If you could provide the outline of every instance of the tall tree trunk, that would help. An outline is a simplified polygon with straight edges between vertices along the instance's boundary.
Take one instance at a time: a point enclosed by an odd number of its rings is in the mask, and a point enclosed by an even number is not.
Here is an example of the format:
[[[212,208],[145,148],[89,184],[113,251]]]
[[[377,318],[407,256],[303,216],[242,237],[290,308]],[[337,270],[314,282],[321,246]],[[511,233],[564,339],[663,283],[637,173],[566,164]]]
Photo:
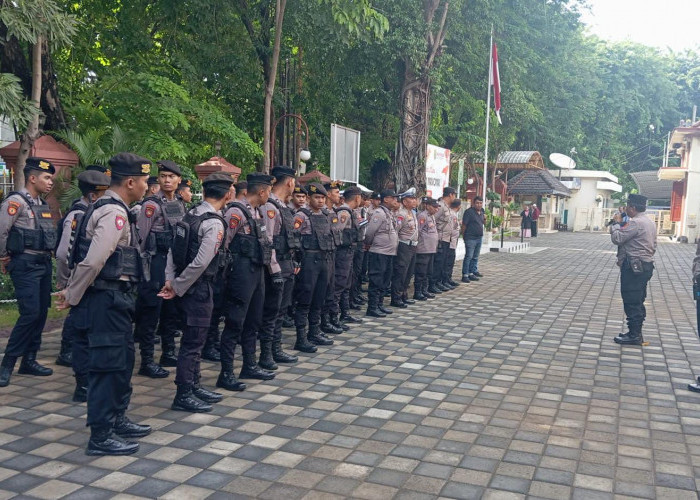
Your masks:
[[[432,25],[436,14],[443,0],[424,0],[424,19],[427,27],[426,42],[426,55],[417,72],[413,70],[413,62],[406,58],[400,101],[400,128],[398,144],[393,166],[397,191],[402,192],[411,187],[415,186],[419,193],[424,193],[426,188],[425,163],[430,125],[431,97],[431,86],[430,73],[442,51],[442,47],[446,34],[445,25],[450,2],[445,2],[442,8],[442,16],[436,26]]]
[[[41,112],[40,104],[42,81],[42,43],[43,37],[39,36],[33,48],[32,57],[32,83],[31,100],[36,109],[34,116],[27,128],[20,138],[20,147],[14,173],[14,183],[15,189],[20,189],[24,186],[25,182],[23,170],[26,160],[29,156],[35,142],[39,137],[39,116]]]
[[[275,28],[275,36],[269,72],[266,76],[266,81],[264,109],[263,138],[263,150],[264,154],[263,158],[262,171],[266,173],[270,172],[272,154],[270,137],[271,131],[272,109],[272,103],[276,81],[279,58],[281,46],[281,39],[285,8],[286,8],[286,0],[277,0],[276,5]]]
[[[46,118],[44,130],[63,130],[67,128],[65,115],[60,100],[58,86],[58,81],[52,60],[51,53],[47,39],[44,39],[42,46],[42,75],[41,108]]]

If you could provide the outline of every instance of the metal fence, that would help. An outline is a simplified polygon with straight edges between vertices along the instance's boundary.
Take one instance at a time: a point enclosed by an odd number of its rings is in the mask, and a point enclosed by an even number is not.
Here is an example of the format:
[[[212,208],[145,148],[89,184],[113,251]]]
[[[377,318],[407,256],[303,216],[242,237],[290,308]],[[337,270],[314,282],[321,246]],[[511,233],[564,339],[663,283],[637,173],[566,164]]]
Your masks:
[[[573,231],[578,232],[603,232],[607,231],[606,223],[610,220],[617,211],[617,208],[576,208]],[[674,234],[675,223],[671,221],[671,214],[670,210],[648,210],[644,214],[648,217],[656,224],[658,235],[669,235]]]

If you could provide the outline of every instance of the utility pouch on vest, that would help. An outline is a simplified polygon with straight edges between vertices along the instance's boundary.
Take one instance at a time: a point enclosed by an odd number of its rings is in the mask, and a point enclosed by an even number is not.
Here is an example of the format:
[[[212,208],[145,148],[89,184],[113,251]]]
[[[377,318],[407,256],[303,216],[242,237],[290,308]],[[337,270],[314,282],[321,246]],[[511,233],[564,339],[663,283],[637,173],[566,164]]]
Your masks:
[[[182,272],[187,265],[188,248],[190,236],[190,225],[184,220],[177,222],[174,231],[174,237],[172,247],[172,254],[173,262],[178,272]]]
[[[696,280],[694,280],[693,285],[693,296],[696,301],[700,300],[700,283]]]

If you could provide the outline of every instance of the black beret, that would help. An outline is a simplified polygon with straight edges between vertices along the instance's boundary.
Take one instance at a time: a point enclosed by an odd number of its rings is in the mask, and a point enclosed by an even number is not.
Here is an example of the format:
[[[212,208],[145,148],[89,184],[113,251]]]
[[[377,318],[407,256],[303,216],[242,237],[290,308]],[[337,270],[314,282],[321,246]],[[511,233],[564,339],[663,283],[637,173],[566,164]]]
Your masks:
[[[378,200],[381,199],[380,195],[379,193],[375,191],[376,192],[372,192],[371,196],[370,194],[370,199],[374,200]]]
[[[308,193],[305,187],[300,185],[295,185],[294,192],[296,194],[302,194],[307,195]]]
[[[271,173],[278,181],[286,177],[290,177],[294,178],[296,176],[296,172],[294,169],[284,166],[277,166],[272,169]]]
[[[397,193],[394,190],[390,189],[386,189],[381,192],[381,199],[383,200],[384,198],[391,197],[397,197]]]
[[[125,153],[120,153],[110,158],[109,163],[113,175],[125,177],[132,176],[149,176],[152,163],[148,160],[133,153],[123,152]]]
[[[430,197],[426,197],[428,196],[424,197],[421,200],[424,204],[433,206],[435,207],[439,207],[439,202],[436,200]]]
[[[158,180],[158,178],[154,176],[149,176],[147,183],[149,186],[156,185],[159,183]]]
[[[168,171],[173,173],[179,176],[182,176],[182,172],[180,166],[174,162],[170,160],[161,160],[157,162],[158,171]]]
[[[260,173],[251,173],[246,176],[246,179],[248,186],[257,185],[266,185],[271,186],[273,182],[274,178],[272,176]]]
[[[79,185],[86,185],[93,188],[97,190],[104,190],[108,189],[111,182],[111,178],[104,173],[94,170],[85,170],[78,175],[77,178]]]
[[[310,183],[307,187],[307,191],[309,195],[318,194],[325,196],[327,196],[327,192],[326,190],[321,184],[317,183]]]
[[[51,174],[55,174],[55,169],[51,162],[47,160],[41,158],[33,157],[29,157],[26,161],[24,168],[24,170],[34,170]]]
[[[214,184],[220,184],[225,185],[230,187],[234,182],[234,178],[232,174],[224,172],[214,172],[206,177],[203,181],[203,185]]]
[[[244,190],[247,190],[248,186],[248,183],[245,181],[241,181],[235,184],[235,188],[237,192],[240,192]]]
[[[340,189],[340,187],[341,183],[337,181],[329,181],[331,182],[324,183],[323,186],[327,191],[333,189]]]
[[[179,184],[177,189],[180,190],[180,189],[189,188],[187,187],[191,188],[193,183],[192,182],[191,180],[187,179],[183,179]]]
[[[646,207],[648,199],[645,196],[637,194],[629,194],[628,197],[628,203],[629,205]]]
[[[85,171],[94,171],[103,173],[109,176],[111,173],[107,168],[101,165],[95,164],[90,164],[92,165],[88,165],[85,169]]]
[[[457,191],[454,188],[450,187],[445,187],[443,190],[443,196],[448,196],[452,194],[456,194]]]

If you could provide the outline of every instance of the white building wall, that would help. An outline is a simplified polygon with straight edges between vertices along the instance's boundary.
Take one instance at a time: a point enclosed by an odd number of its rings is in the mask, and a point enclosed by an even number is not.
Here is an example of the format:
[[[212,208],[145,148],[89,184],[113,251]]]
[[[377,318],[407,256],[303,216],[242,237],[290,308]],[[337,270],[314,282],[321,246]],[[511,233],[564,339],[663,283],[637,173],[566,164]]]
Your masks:
[[[688,178],[686,196],[684,210],[684,220],[685,232],[690,242],[694,242],[700,235],[700,138],[694,136],[689,150],[688,167]]]

